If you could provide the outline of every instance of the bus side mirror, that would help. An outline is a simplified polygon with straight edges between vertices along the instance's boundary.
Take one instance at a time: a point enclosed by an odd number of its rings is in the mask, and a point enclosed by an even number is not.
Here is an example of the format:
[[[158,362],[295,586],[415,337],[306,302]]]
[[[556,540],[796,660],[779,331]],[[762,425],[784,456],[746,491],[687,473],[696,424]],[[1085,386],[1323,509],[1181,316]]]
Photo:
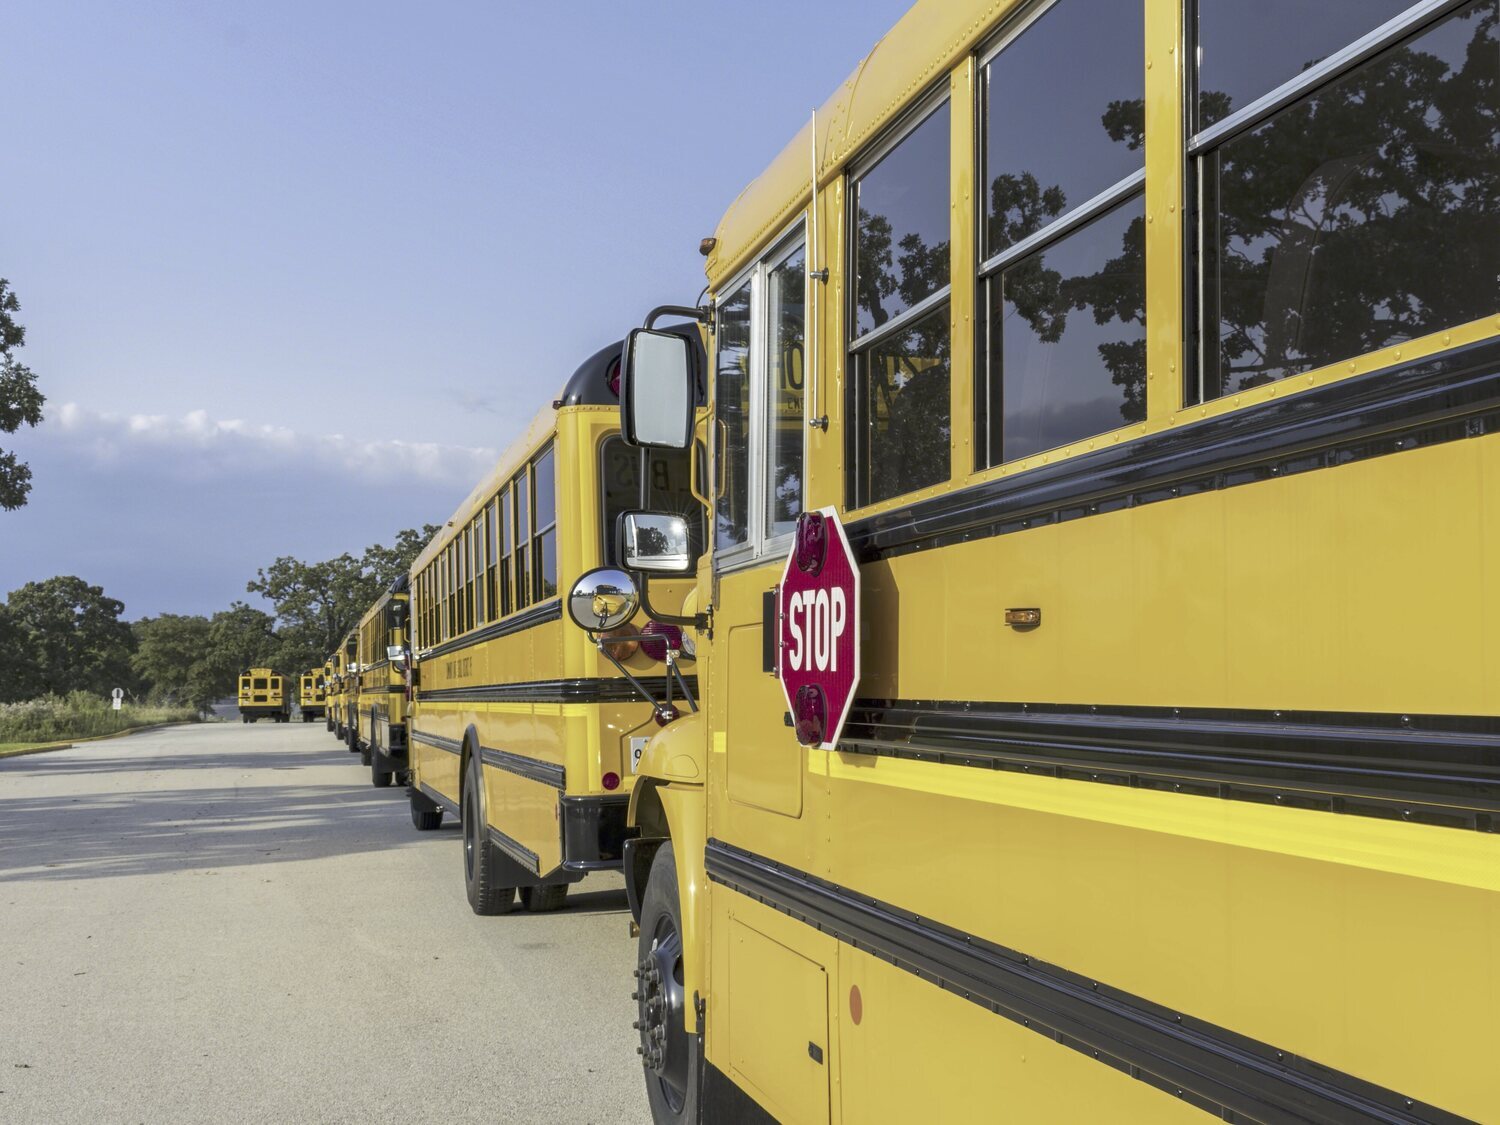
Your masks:
[[[623,436],[630,444],[652,448],[685,449],[690,446],[694,419],[694,374],[689,340],[680,334],[636,328],[626,337],[621,363],[621,407]]]
[[[396,667],[399,672],[404,672],[406,669],[406,653],[403,646],[387,646],[387,657]]]
[[[656,573],[681,574],[689,572],[696,561],[692,555],[687,521],[682,516],[647,512],[628,512],[621,515],[619,541],[622,545],[624,565],[628,569]]]
[[[605,633],[629,621],[640,607],[640,595],[632,578],[625,571],[610,567],[600,567],[586,572],[576,582],[568,598],[567,606],[570,617],[579,627],[592,634]]]

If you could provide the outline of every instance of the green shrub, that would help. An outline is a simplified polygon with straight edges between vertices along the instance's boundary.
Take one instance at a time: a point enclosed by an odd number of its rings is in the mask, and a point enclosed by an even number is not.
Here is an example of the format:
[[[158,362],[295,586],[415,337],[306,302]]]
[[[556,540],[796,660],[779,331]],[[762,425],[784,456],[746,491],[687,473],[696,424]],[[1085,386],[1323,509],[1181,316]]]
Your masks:
[[[200,716],[197,710],[189,706],[140,705],[126,702],[117,713],[108,699],[82,692],[73,692],[66,696],[51,695],[23,702],[0,705],[0,743],[37,743],[87,738],[160,723],[197,720]]]

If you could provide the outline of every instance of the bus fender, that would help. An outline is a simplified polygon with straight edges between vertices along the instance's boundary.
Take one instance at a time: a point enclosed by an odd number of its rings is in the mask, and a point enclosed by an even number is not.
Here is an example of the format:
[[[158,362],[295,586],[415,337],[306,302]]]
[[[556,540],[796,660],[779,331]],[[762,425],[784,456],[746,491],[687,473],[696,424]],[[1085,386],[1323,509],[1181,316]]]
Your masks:
[[[637,923],[652,863],[663,842],[672,841],[678,880],[684,950],[684,986],[687,997],[706,997],[706,950],[705,946],[707,901],[704,856],[706,840],[706,816],[704,791],[706,722],[700,711],[678,719],[656,734],[642,753],[630,800],[627,823],[639,833],[625,842],[624,871],[630,908]],[[698,1030],[697,1006],[690,1006],[686,1014],[690,1033]]]

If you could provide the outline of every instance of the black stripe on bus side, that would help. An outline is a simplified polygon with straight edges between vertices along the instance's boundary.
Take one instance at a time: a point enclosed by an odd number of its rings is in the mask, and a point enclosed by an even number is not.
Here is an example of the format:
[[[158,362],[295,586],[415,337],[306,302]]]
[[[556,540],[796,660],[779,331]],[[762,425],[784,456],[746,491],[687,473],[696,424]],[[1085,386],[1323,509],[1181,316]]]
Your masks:
[[[417,698],[422,702],[507,702],[586,703],[625,702],[640,700],[639,695],[630,682],[622,677],[590,677],[477,685],[437,689],[419,689]],[[636,677],[648,690],[664,696],[668,682],[666,677]],[[698,688],[696,676],[686,676],[687,686],[696,698]],[[672,683],[673,692],[680,696],[678,685]]]
[[[421,651],[417,658],[422,661],[447,655],[497,638],[514,634],[543,624],[562,619],[562,609],[560,599],[552,599],[458,637]]]
[[[399,694],[404,693],[405,688],[404,684],[392,684],[384,687],[374,686],[360,687],[358,694],[363,695],[378,695]]]
[[[414,729],[409,732],[410,739],[456,755],[461,753],[462,745],[460,741],[455,740]]]
[[[536,874],[540,874],[539,857],[535,853],[513,838],[491,825],[487,829],[491,842],[512,859]]]
[[[565,770],[563,766],[510,752],[481,746],[481,759],[483,763],[505,771],[561,790],[565,789]]]
[[[1500,718],[1151,708],[1087,708],[1007,703],[859,699],[854,704],[838,747],[842,751],[1026,773],[1494,832],[1500,829]]]
[[[1228,1120],[1313,1122],[1458,1123],[1461,1117],[1106,985],[711,838],[704,849],[707,877],[1053,1040]]]
[[[851,522],[845,531],[857,556],[866,563],[923,550],[981,539],[1160,501],[1248,484],[1500,431],[1500,339],[1491,339],[1280,398],[1256,406],[1091,452]]]

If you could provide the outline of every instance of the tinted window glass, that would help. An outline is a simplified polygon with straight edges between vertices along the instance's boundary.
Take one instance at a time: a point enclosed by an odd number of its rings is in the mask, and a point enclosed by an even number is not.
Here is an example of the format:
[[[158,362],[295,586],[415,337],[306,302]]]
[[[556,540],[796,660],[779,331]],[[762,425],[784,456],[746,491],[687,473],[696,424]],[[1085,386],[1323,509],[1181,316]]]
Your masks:
[[[610,437],[604,443],[601,453],[601,488],[603,552],[605,562],[619,564],[617,533],[618,517],[624,512],[636,509],[639,503],[640,491],[639,469],[642,451],[629,446],[619,437]]]
[[[766,286],[770,337],[767,361],[769,408],[767,423],[767,504],[765,535],[769,537],[790,532],[802,510],[802,475],[804,422],[805,250],[800,248],[768,271]]]
[[[535,584],[535,595],[539,600],[554,596],[557,592],[556,576],[557,570],[556,545],[556,532],[554,528],[537,537],[535,551],[536,565]]]
[[[1204,380],[1207,397],[1248,388],[1494,313],[1500,302],[1500,154],[1494,127],[1500,112],[1500,37],[1495,0],[1466,7],[1406,44],[1395,47],[1214,150],[1203,163]]]
[[[667,512],[682,516],[688,524],[691,550],[695,556],[702,553],[704,541],[704,520],[702,507],[691,493],[689,452],[685,450],[644,450],[646,461],[642,509],[654,512]],[[694,448],[702,466],[702,448],[701,443]]]
[[[555,466],[553,452],[550,448],[533,462],[532,472],[536,509],[535,523],[537,528],[544,529],[555,521],[556,501]]]
[[[1412,0],[1254,0],[1197,0],[1199,79],[1199,129],[1207,126],[1246,105],[1374,29],[1411,6]]]
[[[1145,335],[1144,202],[1140,195],[1012,265],[990,280],[991,370],[1002,374],[997,400],[1004,423],[997,435],[991,419],[991,463],[1019,458],[1145,419]]]
[[[946,101],[853,185],[852,197],[857,233],[854,255],[855,302],[853,339],[860,337],[949,284],[950,199],[949,192],[950,113]]]
[[[950,474],[950,373],[949,314],[946,302],[935,311],[855,356],[855,453],[853,457],[855,506],[872,503],[947,480]]]
[[[1143,166],[1144,5],[1138,0],[1060,0],[1011,42],[985,67],[983,79],[986,175],[987,257],[1032,234]]]
[[[751,289],[748,283],[724,299],[717,312],[715,412],[716,427],[715,452],[720,489],[716,504],[716,546],[719,551],[746,542],[748,535],[749,499],[748,474],[750,411],[749,366]]]

